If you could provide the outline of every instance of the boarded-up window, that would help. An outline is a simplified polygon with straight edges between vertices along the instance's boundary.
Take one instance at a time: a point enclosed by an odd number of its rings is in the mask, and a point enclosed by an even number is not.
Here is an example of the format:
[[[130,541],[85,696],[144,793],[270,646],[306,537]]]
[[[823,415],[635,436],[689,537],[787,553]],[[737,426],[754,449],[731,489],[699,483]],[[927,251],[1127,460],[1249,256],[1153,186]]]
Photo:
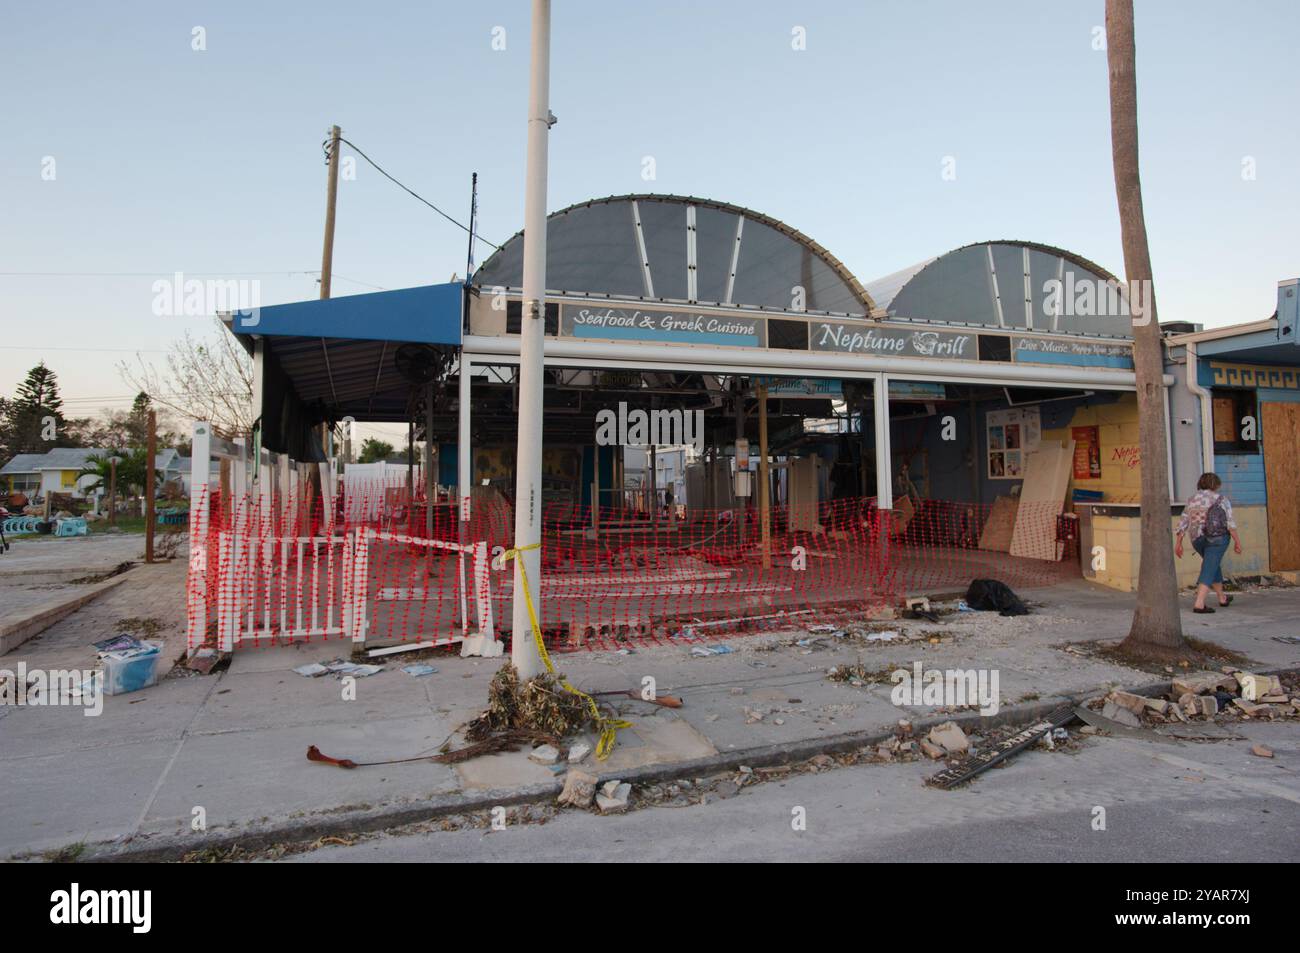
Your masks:
[[[1214,389],[1212,393],[1214,447],[1220,452],[1259,453],[1259,429],[1255,390],[1226,390]]]

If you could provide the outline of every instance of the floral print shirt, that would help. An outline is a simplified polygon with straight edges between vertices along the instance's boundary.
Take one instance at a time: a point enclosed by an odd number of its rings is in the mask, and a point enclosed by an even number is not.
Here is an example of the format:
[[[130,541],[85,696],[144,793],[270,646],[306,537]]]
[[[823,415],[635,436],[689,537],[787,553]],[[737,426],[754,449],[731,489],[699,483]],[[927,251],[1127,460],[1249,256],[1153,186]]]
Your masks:
[[[1228,529],[1236,529],[1231,504],[1227,497],[1217,491],[1207,490],[1197,490],[1188,501],[1177,529],[1177,534],[1181,536],[1191,530],[1190,538],[1194,540],[1203,534],[1207,513],[1216,501],[1220,501],[1226,516]]]

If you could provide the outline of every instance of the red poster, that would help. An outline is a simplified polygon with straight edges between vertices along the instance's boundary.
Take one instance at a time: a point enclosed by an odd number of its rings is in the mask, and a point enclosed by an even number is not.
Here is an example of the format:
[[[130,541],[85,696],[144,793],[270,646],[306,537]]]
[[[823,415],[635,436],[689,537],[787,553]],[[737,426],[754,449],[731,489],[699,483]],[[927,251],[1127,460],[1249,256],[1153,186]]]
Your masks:
[[[1073,465],[1073,475],[1076,480],[1101,478],[1101,459],[1098,426],[1092,426],[1071,427],[1071,432],[1075,445]]]

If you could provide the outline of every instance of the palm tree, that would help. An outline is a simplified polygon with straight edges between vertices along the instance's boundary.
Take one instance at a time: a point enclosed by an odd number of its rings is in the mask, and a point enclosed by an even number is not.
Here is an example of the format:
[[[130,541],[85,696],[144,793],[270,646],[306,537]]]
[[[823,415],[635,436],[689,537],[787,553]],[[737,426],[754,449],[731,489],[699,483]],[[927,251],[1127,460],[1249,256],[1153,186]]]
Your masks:
[[[1171,547],[1171,524],[1163,385],[1163,350],[1157,317],[1140,182],[1136,96],[1133,0],[1105,0],[1113,165],[1121,227],[1124,264],[1129,289],[1144,289],[1129,296],[1134,319],[1134,347],[1141,461],[1141,550],[1136,605],[1132,625],[1122,648],[1144,655],[1169,655],[1186,647],[1181,628],[1176,574]]]
[[[128,450],[111,450],[101,454],[89,455],[77,477],[92,476],[99,478],[87,484],[87,489],[102,485],[108,486],[112,473],[112,458],[117,457],[119,461],[116,468],[116,481],[118,493],[136,495],[143,493],[147,480],[148,456],[146,448],[136,448]],[[160,471],[155,471],[160,486],[162,479]]]

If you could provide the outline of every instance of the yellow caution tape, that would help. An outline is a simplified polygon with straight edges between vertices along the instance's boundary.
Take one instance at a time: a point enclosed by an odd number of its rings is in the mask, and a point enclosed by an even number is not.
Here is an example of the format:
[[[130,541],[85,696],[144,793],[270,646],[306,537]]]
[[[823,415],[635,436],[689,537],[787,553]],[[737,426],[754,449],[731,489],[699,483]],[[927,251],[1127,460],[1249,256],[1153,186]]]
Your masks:
[[[595,752],[599,760],[606,759],[615,746],[617,729],[633,727],[627,720],[608,718],[602,715],[596,702],[591,696],[573,687],[562,675],[558,679],[565,690],[585,700],[600,733]],[[524,562],[520,559],[518,563],[532,631],[539,655],[549,673],[555,674],[555,669],[545,645],[529,587]],[[514,558],[523,552],[541,548],[541,542],[508,550],[503,556],[503,563]]]

